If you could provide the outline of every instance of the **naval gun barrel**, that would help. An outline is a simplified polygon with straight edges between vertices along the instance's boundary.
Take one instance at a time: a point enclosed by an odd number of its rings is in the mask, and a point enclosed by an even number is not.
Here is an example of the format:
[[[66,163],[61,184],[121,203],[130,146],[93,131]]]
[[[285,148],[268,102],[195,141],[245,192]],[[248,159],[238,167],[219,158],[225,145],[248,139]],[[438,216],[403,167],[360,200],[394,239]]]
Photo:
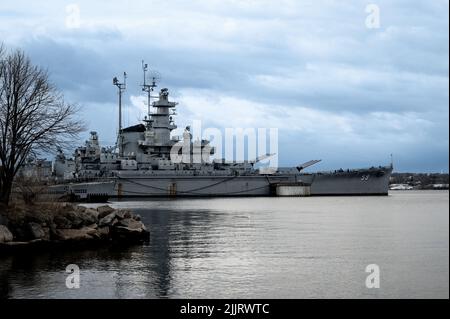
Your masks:
[[[301,164],[296,167],[298,171],[300,171],[308,167],[320,162],[322,160],[311,160],[306,162],[302,164]]]
[[[255,159],[248,161],[253,164],[264,160],[271,157],[275,155],[276,153],[269,153],[259,156]]]

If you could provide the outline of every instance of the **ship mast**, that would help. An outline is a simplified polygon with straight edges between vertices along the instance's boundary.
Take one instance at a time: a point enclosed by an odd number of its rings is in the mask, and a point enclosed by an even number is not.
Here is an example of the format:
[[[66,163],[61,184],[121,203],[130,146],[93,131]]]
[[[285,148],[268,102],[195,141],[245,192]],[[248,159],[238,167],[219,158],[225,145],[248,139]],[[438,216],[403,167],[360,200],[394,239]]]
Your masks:
[[[118,88],[119,104],[119,126],[118,135],[117,140],[118,138],[118,144],[117,142],[119,149],[119,156],[121,157],[123,156],[122,133],[122,93],[125,91],[126,87],[126,81],[127,75],[125,71],[123,74],[123,81],[124,82],[120,83],[116,76],[113,79],[113,85],[117,87]]]
[[[147,93],[147,96],[148,118],[150,121],[151,113],[151,98],[152,98],[151,94],[156,86],[158,85],[156,83],[159,78],[158,74],[154,71],[150,73],[151,82],[149,85],[146,81],[146,73],[148,70],[148,64],[144,63],[144,60],[142,60],[143,79],[142,90],[143,91]]]

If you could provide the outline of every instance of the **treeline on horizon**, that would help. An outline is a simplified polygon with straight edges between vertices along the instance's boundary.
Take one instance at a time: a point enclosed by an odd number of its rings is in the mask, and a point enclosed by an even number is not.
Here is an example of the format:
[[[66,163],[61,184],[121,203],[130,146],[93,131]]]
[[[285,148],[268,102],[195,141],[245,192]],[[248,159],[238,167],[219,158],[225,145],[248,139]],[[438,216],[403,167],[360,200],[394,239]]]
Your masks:
[[[437,185],[441,184],[445,186],[440,188],[448,189],[449,179],[449,173],[411,173],[405,172],[403,173],[393,172],[390,179],[390,184],[407,184],[415,187],[419,189],[436,189],[433,185]]]

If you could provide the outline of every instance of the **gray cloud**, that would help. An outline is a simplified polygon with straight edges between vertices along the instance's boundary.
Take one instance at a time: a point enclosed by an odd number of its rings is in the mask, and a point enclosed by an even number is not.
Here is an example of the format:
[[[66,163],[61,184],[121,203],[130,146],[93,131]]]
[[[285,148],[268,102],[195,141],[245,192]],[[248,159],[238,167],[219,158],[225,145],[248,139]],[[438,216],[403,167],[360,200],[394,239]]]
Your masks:
[[[344,3],[328,0],[318,3],[314,1],[213,1],[181,1],[137,1],[130,5],[117,2],[94,3],[79,1],[81,28],[70,29],[65,26],[67,15],[64,4],[49,1],[39,6],[20,1],[0,4],[0,37],[9,47],[21,47],[32,57],[33,61],[49,69],[53,80],[70,100],[80,103],[91,126],[109,141],[114,139],[116,94],[110,79],[126,70],[129,75],[128,96],[139,95],[141,78],[140,62],[142,58],[163,75],[162,85],[171,88],[173,97],[180,100],[180,116],[205,116],[206,124],[215,124],[212,106],[205,104],[201,112],[194,104],[202,103],[214,95],[221,98],[211,101],[231,110],[234,103],[240,103],[244,109],[240,117],[254,117],[258,111],[254,124],[289,123],[289,127],[280,126],[280,164],[291,164],[314,157],[324,158],[323,169],[387,163],[391,151],[395,153],[399,170],[430,171],[448,170],[448,42],[448,1],[428,1],[378,1],[381,15],[381,29],[368,29],[365,25],[365,3],[354,1]],[[225,112],[221,123],[233,123],[233,115]],[[309,124],[304,121],[305,116],[313,122]],[[130,122],[137,114],[129,114]]]

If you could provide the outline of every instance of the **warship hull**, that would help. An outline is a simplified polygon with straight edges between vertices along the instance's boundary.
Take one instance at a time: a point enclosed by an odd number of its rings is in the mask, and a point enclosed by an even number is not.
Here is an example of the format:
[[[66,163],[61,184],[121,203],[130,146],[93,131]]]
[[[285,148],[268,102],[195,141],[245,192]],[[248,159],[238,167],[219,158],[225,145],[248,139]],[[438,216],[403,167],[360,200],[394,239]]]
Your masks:
[[[169,92],[167,88],[160,89],[159,99],[151,103],[151,92],[156,85],[150,86],[143,85],[143,89],[148,93],[148,101],[149,111],[143,123],[123,128],[121,122],[121,97],[125,84],[125,76],[122,84],[114,77],[113,84],[119,88],[119,127],[116,145],[112,148],[100,147],[97,132],[92,131],[90,138],[83,146],[77,148],[74,153],[74,159],[69,159],[60,151],[55,162],[55,182],[65,184],[50,186],[50,192],[57,196],[89,201],[96,198],[157,197],[279,196],[364,195],[387,195],[392,165],[388,168],[383,166],[344,171],[305,173],[305,169],[321,161],[313,159],[293,167],[271,167],[269,159],[275,154],[265,153],[254,159],[242,161],[232,161],[225,158],[212,158],[216,153],[216,148],[206,139],[194,138],[190,126],[186,126],[181,136],[172,136],[171,132],[177,128],[173,119],[177,103],[169,100]]]
[[[297,183],[310,186],[310,195],[315,196],[362,195],[388,195],[388,187],[391,168],[384,169],[345,171],[341,172],[264,175],[232,176],[180,176],[160,173],[156,174],[137,174],[129,172],[103,182],[89,183],[73,183],[65,186],[64,191],[74,194],[81,199],[89,197],[106,195],[110,198],[145,197],[198,197],[271,196],[275,195],[275,188],[278,184]],[[61,194],[61,190],[55,191],[59,186],[52,186],[55,194]]]
[[[355,172],[329,173],[319,173],[304,175],[302,175],[302,180],[311,184],[311,195],[333,196],[344,195],[359,195],[363,196],[372,195],[388,195],[389,181],[392,169],[386,171],[364,172],[361,173]]]

